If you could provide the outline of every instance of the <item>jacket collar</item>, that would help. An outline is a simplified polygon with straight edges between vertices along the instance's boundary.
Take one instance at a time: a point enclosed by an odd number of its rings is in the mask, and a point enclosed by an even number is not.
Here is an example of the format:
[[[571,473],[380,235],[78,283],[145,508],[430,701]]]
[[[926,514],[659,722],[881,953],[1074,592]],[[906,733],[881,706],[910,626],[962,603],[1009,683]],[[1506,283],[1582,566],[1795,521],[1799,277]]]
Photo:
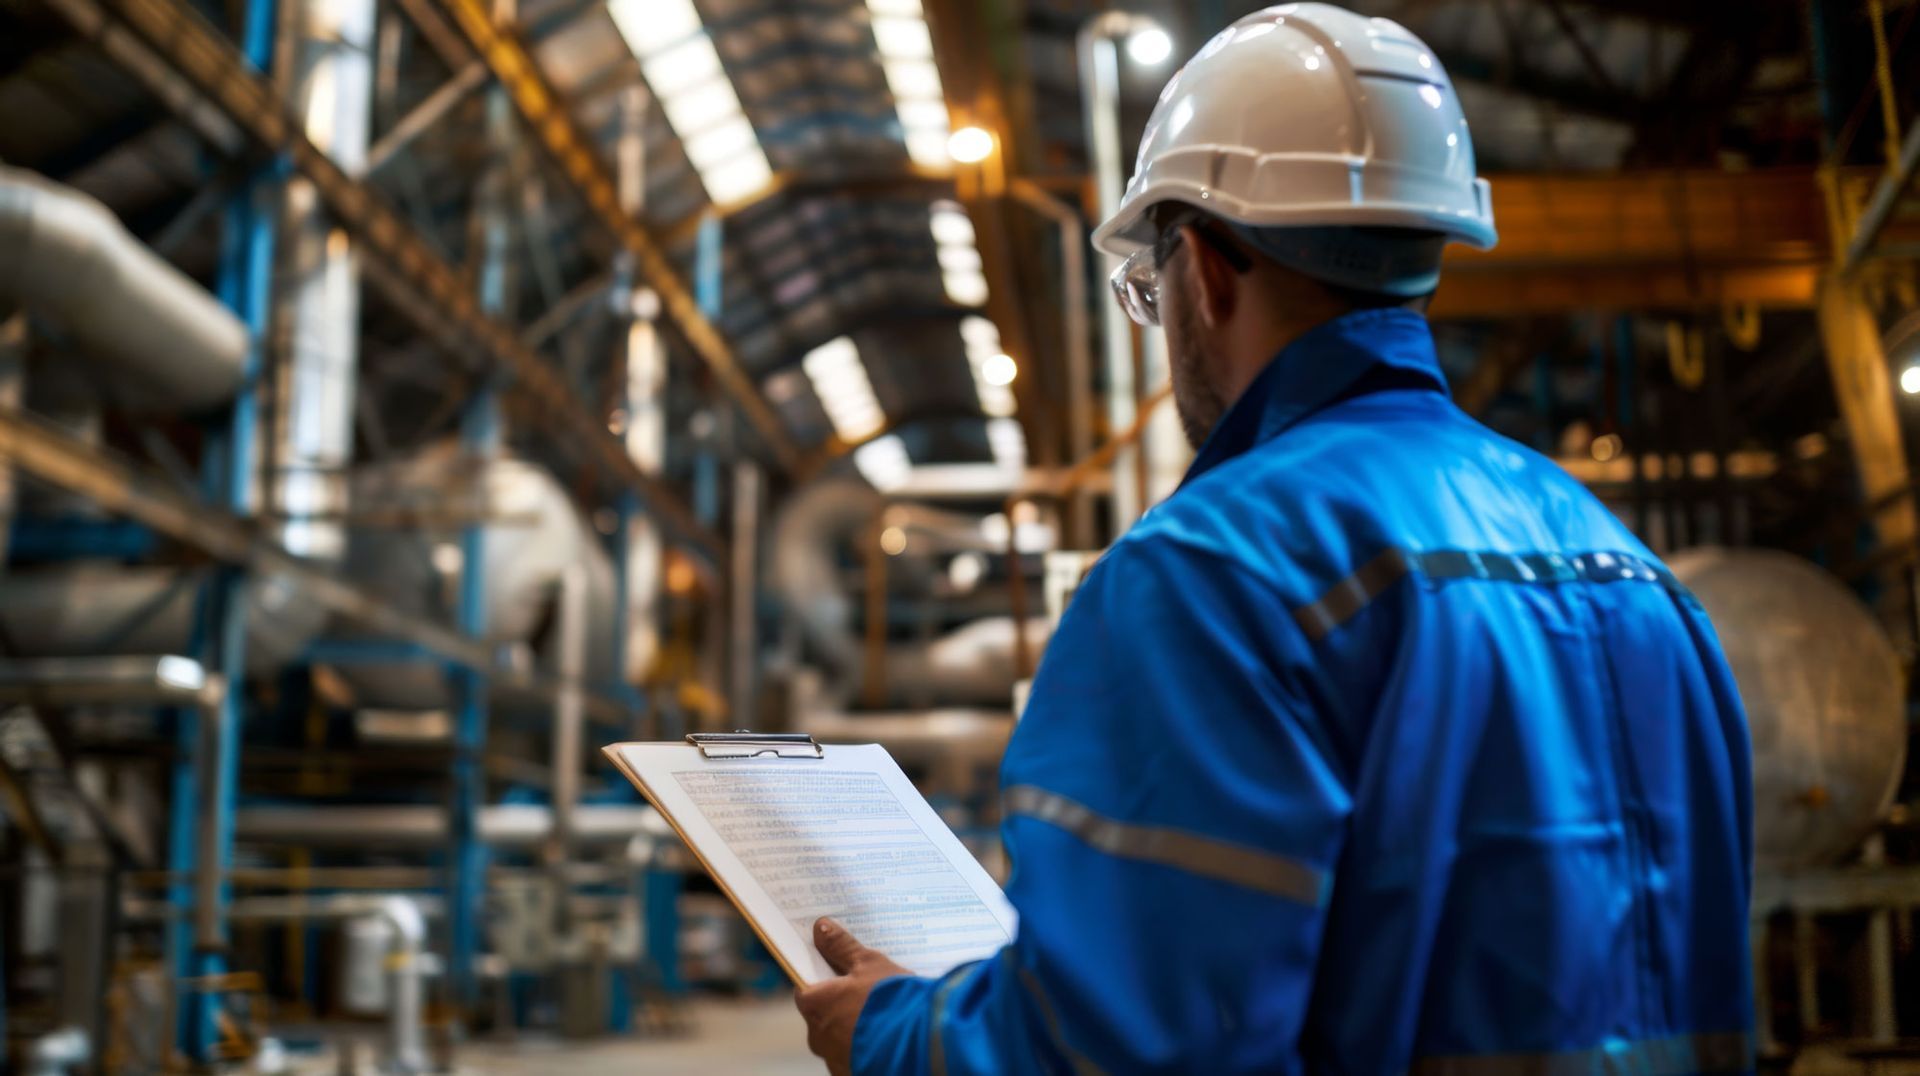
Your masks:
[[[1443,395],[1448,392],[1425,316],[1400,307],[1355,312],[1319,325],[1293,341],[1268,364],[1222,418],[1199,451],[1182,484],[1271,439],[1351,392],[1367,376],[1387,369],[1421,376]]]

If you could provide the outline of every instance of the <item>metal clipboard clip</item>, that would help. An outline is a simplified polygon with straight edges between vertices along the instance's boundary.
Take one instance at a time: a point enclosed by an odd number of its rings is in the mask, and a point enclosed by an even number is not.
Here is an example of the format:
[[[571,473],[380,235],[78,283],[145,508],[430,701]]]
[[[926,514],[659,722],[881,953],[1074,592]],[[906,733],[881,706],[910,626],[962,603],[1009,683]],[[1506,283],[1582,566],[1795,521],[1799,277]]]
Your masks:
[[[755,733],[742,730],[731,733],[697,733],[685,735],[686,742],[700,749],[704,757],[710,760],[734,760],[765,757],[783,759],[820,759],[824,757],[823,748],[807,733]]]

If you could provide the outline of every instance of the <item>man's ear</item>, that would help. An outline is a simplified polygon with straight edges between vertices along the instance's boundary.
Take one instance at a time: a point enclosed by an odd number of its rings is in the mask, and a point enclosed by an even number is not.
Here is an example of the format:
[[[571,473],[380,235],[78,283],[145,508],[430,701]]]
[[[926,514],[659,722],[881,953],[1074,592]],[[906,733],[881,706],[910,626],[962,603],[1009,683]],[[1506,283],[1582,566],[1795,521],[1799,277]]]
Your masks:
[[[1217,249],[1202,239],[1196,226],[1189,224],[1182,227],[1182,239],[1189,253],[1195,292],[1196,308],[1204,325],[1211,329],[1217,327],[1232,316],[1237,302],[1238,275]]]

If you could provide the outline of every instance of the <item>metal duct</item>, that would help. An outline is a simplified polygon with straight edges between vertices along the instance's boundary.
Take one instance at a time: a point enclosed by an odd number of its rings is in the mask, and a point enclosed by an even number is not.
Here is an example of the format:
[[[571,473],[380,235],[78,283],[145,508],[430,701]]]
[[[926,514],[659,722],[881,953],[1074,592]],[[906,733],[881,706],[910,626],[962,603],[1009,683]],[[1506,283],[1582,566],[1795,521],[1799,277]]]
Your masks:
[[[185,654],[192,639],[198,591],[209,580],[208,568],[124,567],[117,564],[76,562],[0,574],[0,630],[12,656],[31,657]],[[324,627],[329,615],[314,602],[300,600],[294,584],[282,577],[249,577],[248,670],[266,673],[289,662]]]
[[[865,652],[853,632],[854,603],[842,589],[841,550],[866,543],[884,506],[888,523],[938,539],[941,549],[1000,551],[1001,545],[985,542],[974,517],[913,505],[886,506],[880,495],[862,481],[828,480],[801,491],[789,500],[774,527],[770,584],[828,667],[833,693],[845,695],[859,679]],[[927,643],[890,647],[887,683],[890,703],[902,704],[1010,706],[1015,673],[1013,620],[1008,617],[985,617]],[[1049,628],[1043,618],[1028,622],[1027,635],[1035,653],[1044,647]]]
[[[850,681],[858,674],[862,649],[852,635],[853,604],[841,586],[838,550],[856,544],[873,525],[883,505],[881,497],[863,481],[844,479],[818,482],[790,497],[773,529],[770,582],[812,646],[822,656],[835,679]]]
[[[351,494],[359,514],[373,524],[354,530],[344,569],[348,577],[409,613],[450,623],[457,608],[461,564],[460,530],[469,519],[483,520],[487,639],[498,644],[527,643],[552,621],[564,575],[573,566],[584,574],[586,641],[583,669],[588,684],[608,683],[617,675],[612,653],[615,618],[613,564],[602,542],[551,474],[527,462],[505,457],[479,463],[467,456],[459,444],[449,441],[397,462],[363,468],[352,475]],[[412,662],[392,665],[357,665],[341,670],[363,706],[428,710],[448,704],[447,678],[436,665]],[[542,658],[549,669],[559,669],[558,631],[547,630]]]
[[[244,324],[196,283],[136,240],[100,202],[25,170],[0,166],[0,267],[0,304],[17,303],[52,325],[78,349],[115,369],[122,377],[106,391],[117,406],[143,413],[190,413],[214,408],[232,397],[241,383],[249,340]]]

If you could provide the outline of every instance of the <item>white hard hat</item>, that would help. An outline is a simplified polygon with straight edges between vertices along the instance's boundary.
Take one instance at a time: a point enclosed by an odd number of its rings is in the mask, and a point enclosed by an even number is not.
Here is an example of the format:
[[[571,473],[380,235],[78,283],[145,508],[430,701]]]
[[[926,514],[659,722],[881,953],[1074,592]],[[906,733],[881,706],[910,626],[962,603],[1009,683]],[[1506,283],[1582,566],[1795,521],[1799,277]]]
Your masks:
[[[1485,249],[1496,242],[1488,184],[1477,176],[1468,128],[1450,80],[1436,57],[1415,35],[1390,19],[1362,17],[1327,3],[1277,5],[1244,17],[1211,40],[1166,84],[1145,130],[1134,175],[1115,214],[1094,232],[1094,245],[1116,257],[1131,254],[1154,240],[1147,210],[1163,201],[1184,203],[1248,228],[1382,227],[1422,230]]]

